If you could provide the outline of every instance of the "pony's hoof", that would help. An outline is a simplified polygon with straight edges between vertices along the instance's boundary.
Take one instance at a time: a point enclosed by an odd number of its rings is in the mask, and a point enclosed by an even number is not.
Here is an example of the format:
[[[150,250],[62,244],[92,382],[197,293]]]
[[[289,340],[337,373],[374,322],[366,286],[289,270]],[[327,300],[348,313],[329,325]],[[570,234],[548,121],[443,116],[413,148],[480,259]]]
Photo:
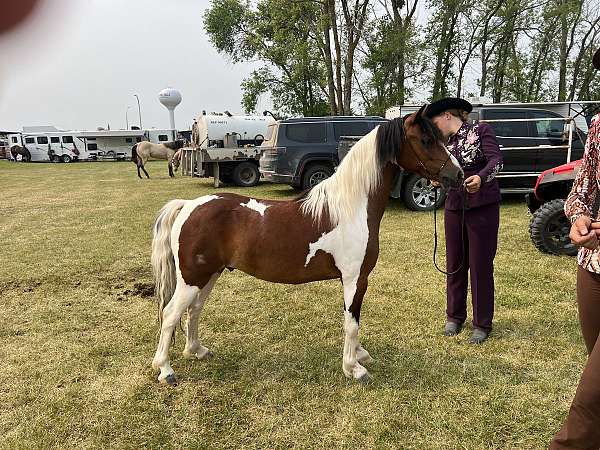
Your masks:
[[[160,381],[162,382],[169,385],[169,386],[176,387],[178,383],[177,384],[177,380],[174,374],[169,374],[162,380]]]
[[[372,376],[368,373],[370,372],[366,372],[356,379],[359,383],[363,384],[367,384],[371,382],[372,380]]]

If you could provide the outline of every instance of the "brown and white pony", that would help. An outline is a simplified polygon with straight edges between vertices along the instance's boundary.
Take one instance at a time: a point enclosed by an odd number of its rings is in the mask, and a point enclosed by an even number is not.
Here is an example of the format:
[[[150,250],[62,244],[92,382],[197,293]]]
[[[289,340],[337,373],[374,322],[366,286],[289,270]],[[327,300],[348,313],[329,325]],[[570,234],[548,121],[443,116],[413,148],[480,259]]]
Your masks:
[[[224,269],[237,269],[263,280],[279,283],[297,284],[329,279],[340,279],[343,285],[345,338],[343,350],[343,372],[347,377],[365,381],[371,377],[363,365],[371,361],[370,355],[360,344],[358,336],[361,305],[367,288],[368,277],[376,263],[379,251],[379,228],[395,176],[401,167],[447,185],[457,185],[462,181],[463,173],[456,159],[445,149],[438,129],[422,115],[423,107],[419,112],[384,123],[357,142],[341,163],[335,174],[295,200],[285,201],[263,200],[225,193],[200,197],[193,200],[172,200],[162,208],[154,225],[151,260],[159,306],[160,337],[152,365],[160,371],[158,381],[175,384],[176,380],[169,362],[168,349],[176,326],[184,312],[188,311],[184,357],[205,359],[213,354],[198,341],[198,319],[207,298]]]
[[[178,150],[182,148],[184,144],[184,140],[175,140],[177,141],[167,142],[159,144],[155,144],[147,141],[143,141],[135,144],[132,148],[132,160],[137,166],[138,176],[141,180],[140,167],[148,178],[150,178],[144,166],[149,158],[168,160],[169,177],[174,177],[173,169],[177,170],[180,163],[180,159],[174,157]]]

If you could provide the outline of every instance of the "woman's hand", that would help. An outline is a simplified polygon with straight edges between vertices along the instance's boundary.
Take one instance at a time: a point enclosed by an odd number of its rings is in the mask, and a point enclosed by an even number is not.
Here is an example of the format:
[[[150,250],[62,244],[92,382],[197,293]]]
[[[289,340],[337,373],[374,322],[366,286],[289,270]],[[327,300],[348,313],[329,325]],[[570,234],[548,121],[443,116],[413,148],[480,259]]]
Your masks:
[[[475,193],[479,191],[481,186],[481,179],[479,175],[472,175],[465,180],[465,186],[468,193]]]
[[[587,248],[593,250],[599,247],[600,223],[596,222],[592,223],[590,217],[584,216],[580,216],[572,225],[569,236],[574,245]]]

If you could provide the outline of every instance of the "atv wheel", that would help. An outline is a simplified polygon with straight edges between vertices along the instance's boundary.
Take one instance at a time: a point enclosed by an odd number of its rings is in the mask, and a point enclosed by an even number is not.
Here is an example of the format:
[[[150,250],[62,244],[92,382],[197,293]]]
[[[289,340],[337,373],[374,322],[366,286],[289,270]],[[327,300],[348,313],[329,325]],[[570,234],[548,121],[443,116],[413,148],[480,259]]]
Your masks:
[[[543,204],[539,209],[537,209],[534,213],[531,219],[529,229],[531,239],[537,249],[543,252],[558,255],[566,255],[573,256],[577,254],[577,249],[571,242],[569,236],[571,225],[564,213],[564,199],[556,199]]]

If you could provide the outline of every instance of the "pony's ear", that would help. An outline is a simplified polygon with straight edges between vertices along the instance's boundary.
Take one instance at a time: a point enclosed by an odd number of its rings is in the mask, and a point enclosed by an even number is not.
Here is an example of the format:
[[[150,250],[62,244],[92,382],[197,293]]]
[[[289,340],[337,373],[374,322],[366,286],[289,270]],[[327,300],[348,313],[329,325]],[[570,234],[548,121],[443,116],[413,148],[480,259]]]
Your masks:
[[[428,105],[427,104],[423,104],[420,109],[419,109],[417,113],[417,117],[421,117],[424,116],[424,113]]]

